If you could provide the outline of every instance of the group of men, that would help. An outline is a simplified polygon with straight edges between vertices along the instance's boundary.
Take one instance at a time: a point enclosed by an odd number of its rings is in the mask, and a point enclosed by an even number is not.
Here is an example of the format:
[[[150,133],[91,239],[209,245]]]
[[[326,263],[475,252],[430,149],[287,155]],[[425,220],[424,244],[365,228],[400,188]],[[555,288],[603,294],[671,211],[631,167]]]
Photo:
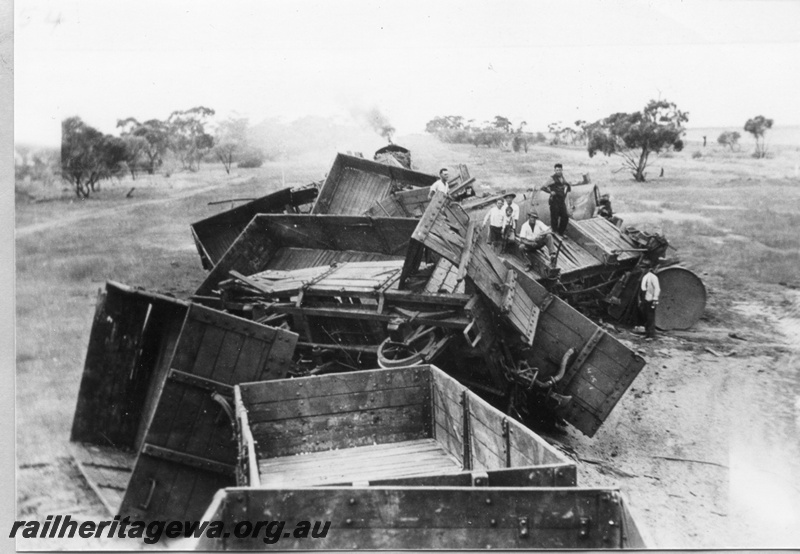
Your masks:
[[[556,269],[558,252],[554,238],[561,240],[568,226],[570,215],[567,203],[572,187],[563,176],[563,167],[560,162],[554,165],[554,173],[540,190],[548,194],[551,226],[544,224],[539,218],[535,210],[531,209],[527,215],[527,220],[520,228],[519,233],[515,233],[520,211],[519,206],[514,203],[515,193],[504,194],[489,211],[483,219],[482,228],[488,226],[488,242],[504,252],[511,242],[516,242],[529,261],[526,269],[533,269],[534,254],[546,246],[550,257],[550,268]],[[655,336],[655,313],[660,293],[659,282],[649,261],[645,260],[642,264],[644,273],[640,286],[640,311],[644,324],[646,337],[650,338]],[[619,227],[622,221],[613,215],[608,195],[602,195],[595,215],[606,218]],[[448,193],[448,172],[446,168],[442,168],[439,173],[441,179],[432,185],[429,194],[429,199],[438,192]]]
[[[567,207],[567,198],[572,186],[563,178],[563,167],[560,163],[555,165],[555,171],[546,185],[541,190],[549,194],[549,204],[552,229],[540,220],[535,210],[531,210],[527,216],[527,221],[521,226],[518,235],[516,231],[519,216],[519,206],[513,202],[516,196],[512,193],[504,195],[503,199],[499,199],[486,215],[483,221],[484,228],[488,223],[489,231],[488,240],[490,244],[499,245],[500,250],[504,251],[509,243],[514,239],[530,261],[528,269],[533,265],[534,253],[546,246],[550,257],[550,264],[553,269],[556,265],[557,252],[553,235],[563,236],[569,220],[569,211]]]

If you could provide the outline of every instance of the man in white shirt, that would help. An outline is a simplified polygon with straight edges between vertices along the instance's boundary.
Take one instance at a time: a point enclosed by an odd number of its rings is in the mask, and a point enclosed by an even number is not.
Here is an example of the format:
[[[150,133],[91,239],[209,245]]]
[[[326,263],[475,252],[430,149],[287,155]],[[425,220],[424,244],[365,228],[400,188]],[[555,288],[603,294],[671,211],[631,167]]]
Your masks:
[[[502,199],[497,199],[495,205],[487,213],[483,220],[482,225],[484,228],[488,222],[489,225],[489,230],[488,243],[493,246],[501,242],[505,216],[505,204]]]
[[[441,192],[448,194],[449,192],[449,187],[447,183],[448,182],[449,174],[447,168],[442,168],[439,173],[440,179],[433,183],[430,188],[428,195],[428,199],[431,199],[436,193]]]
[[[523,253],[528,257],[529,263],[526,269],[530,269],[533,267],[534,253],[546,245],[550,256],[551,267],[555,267],[555,261],[556,253],[552,236],[552,230],[545,224],[539,220],[538,215],[535,211],[528,212],[528,220],[522,226],[517,240]]]
[[[642,309],[645,319],[645,334],[647,338],[651,338],[655,337],[655,314],[660,294],[660,286],[658,278],[652,271],[652,264],[646,259],[642,264],[645,272],[640,285],[641,291]]]

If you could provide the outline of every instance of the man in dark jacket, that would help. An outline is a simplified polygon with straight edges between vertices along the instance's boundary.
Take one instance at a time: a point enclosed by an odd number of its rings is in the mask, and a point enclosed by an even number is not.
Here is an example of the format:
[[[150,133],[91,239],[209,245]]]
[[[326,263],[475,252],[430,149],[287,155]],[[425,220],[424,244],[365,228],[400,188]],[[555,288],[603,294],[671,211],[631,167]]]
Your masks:
[[[555,173],[551,176],[550,180],[541,190],[549,194],[549,204],[551,220],[551,227],[556,234],[563,235],[567,227],[569,218],[569,213],[567,207],[567,196],[571,189],[571,185],[563,178],[563,167],[560,162],[554,165]]]

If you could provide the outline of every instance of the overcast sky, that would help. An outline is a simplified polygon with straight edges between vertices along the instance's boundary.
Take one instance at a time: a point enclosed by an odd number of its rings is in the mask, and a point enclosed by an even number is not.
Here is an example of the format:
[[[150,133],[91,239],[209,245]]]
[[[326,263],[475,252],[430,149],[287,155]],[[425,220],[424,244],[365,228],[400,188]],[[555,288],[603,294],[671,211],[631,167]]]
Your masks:
[[[17,142],[58,145],[61,119],[75,114],[105,132],[114,133],[116,120],[130,116],[142,120],[167,117],[172,111],[202,105],[215,109],[222,118],[235,112],[257,122],[275,116],[291,119],[310,114],[344,119],[377,107],[402,134],[423,131],[425,123],[436,115],[460,115],[481,122],[502,114],[516,123],[525,119],[529,130],[543,130],[553,121],[595,120],[614,112],[639,110],[652,98],[666,98],[690,113],[689,127],[742,126],[745,120],[759,114],[774,118],[777,125],[800,125],[800,1],[732,1],[452,1],[144,0],[15,0],[15,138]]]

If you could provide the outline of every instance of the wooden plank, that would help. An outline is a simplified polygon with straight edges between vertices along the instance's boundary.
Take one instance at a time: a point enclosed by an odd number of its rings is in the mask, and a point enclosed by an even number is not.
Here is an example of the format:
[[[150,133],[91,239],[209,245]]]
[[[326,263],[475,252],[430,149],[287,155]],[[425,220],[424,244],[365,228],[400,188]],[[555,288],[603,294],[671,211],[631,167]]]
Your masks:
[[[438,487],[466,487],[472,485],[472,477],[470,473],[464,472],[459,473],[441,474],[440,473],[410,477],[392,478],[373,480],[369,481],[370,486],[397,486],[408,487],[415,486]]]
[[[461,428],[451,425],[452,420],[440,411],[435,411],[434,422],[434,432],[436,439],[442,446],[442,448],[461,463],[463,459],[463,432]]]
[[[512,450],[512,466],[523,465],[526,461],[531,465],[537,466],[551,464],[574,464],[574,462],[567,458],[543,439],[517,421],[508,418],[509,440]],[[518,461],[514,461],[514,456],[519,456]]]
[[[270,343],[250,337],[245,337],[242,343],[238,358],[231,374],[231,382],[236,383],[248,382],[258,378],[262,371],[263,365],[262,360],[269,351]]]
[[[388,370],[372,370],[346,374],[334,374],[321,377],[306,377],[267,383],[247,383],[240,386],[243,403],[249,410],[256,404],[271,402],[281,402],[288,398],[302,397],[306,398],[346,394],[353,392],[374,391],[417,386],[423,382],[423,374],[426,370],[426,365]]]
[[[112,516],[116,515],[119,505],[114,499],[109,497],[107,489],[105,489],[99,486],[93,472],[87,469],[87,468],[78,458],[74,458],[75,464],[79,471],[84,477],[87,483],[106,510],[108,515]]]
[[[257,450],[259,457],[288,455],[298,453],[366,445],[382,442],[393,442],[429,437],[431,432],[424,427],[424,404],[419,404],[334,415],[316,416],[299,419],[251,424],[251,430],[257,442]]]
[[[425,454],[429,452],[442,452],[441,446],[433,438],[422,438],[420,439],[371,445],[306,453],[301,456],[288,456],[263,458],[258,461],[259,467],[265,470],[278,469],[290,470],[308,465],[316,465],[327,462],[336,463],[348,462],[361,457],[368,457],[372,459],[379,459],[393,456],[399,453],[406,453],[411,452]]]
[[[476,234],[475,229],[475,221],[470,220],[466,231],[465,242],[466,247],[462,252],[461,258],[458,265],[457,278],[459,281],[463,280],[467,273],[467,269],[474,249],[475,243],[479,238]]]
[[[432,395],[436,435],[437,439],[441,441],[449,453],[454,456],[463,464],[464,460],[465,432],[463,415],[462,394],[465,389],[453,379],[440,372],[433,372],[432,377],[433,388]]]
[[[507,450],[505,437],[501,426],[502,418],[492,411],[485,405],[480,402],[474,401],[469,404],[470,421],[469,426],[472,455],[477,463],[472,469],[497,469],[506,467]]]
[[[340,414],[355,411],[410,405],[419,403],[419,399],[426,397],[422,385],[412,387],[373,391],[362,391],[344,394],[318,397],[303,397],[299,399],[289,399],[285,401],[251,405],[248,409],[249,420],[253,424],[269,421],[273,421],[330,414]]]
[[[355,309],[347,307],[326,308],[304,307],[299,308],[283,304],[271,306],[271,310],[276,313],[283,313],[298,316],[338,319],[352,319],[364,321],[383,322],[389,322],[398,316],[387,313],[380,313],[376,311],[365,309]],[[427,317],[423,314],[416,317],[415,322],[420,325],[429,325],[449,329],[457,329],[462,330],[469,325],[470,321],[456,314],[452,317],[441,317],[437,316]]]
[[[268,486],[277,486],[289,484],[296,486],[314,486],[332,483],[360,482],[415,474],[436,472],[445,474],[460,471],[460,466],[431,439],[421,441],[407,441],[390,445],[368,446],[313,453],[302,456],[271,458],[259,463],[262,484]]]
[[[264,380],[281,379],[286,377],[299,337],[296,333],[292,333],[284,332],[263,349],[263,354],[259,362],[260,371],[257,370],[251,380]]]

